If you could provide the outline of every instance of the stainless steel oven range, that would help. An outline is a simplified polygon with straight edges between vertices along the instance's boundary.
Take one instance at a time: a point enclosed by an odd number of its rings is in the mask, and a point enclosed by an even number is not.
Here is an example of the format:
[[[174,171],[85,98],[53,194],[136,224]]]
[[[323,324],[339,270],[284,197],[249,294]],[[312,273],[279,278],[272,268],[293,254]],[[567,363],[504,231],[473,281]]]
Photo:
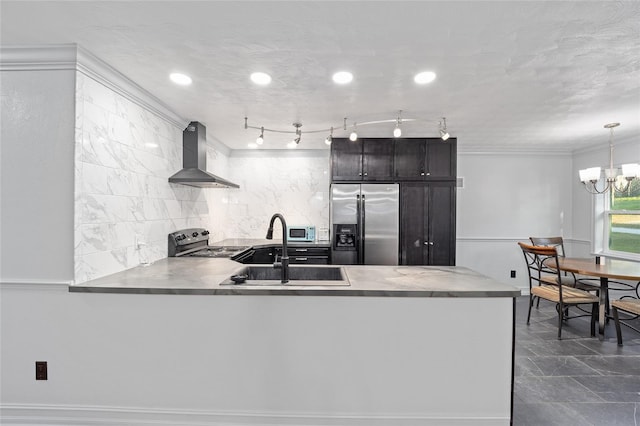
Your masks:
[[[188,229],[179,230],[168,235],[168,257],[224,257],[228,258],[237,253],[247,248],[243,246],[209,246],[209,231],[202,228],[190,228]]]

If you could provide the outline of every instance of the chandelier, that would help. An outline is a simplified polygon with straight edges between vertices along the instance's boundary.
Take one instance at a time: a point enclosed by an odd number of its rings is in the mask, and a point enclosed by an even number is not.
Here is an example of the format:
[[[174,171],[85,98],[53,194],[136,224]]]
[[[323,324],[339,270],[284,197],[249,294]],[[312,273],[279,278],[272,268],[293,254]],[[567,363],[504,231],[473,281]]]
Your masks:
[[[305,133],[326,133],[325,144],[329,145],[332,143],[334,130],[341,130],[345,131],[350,130],[349,137],[350,141],[356,141],[358,137],[357,129],[362,127],[370,125],[385,123],[392,123],[396,125],[393,128],[393,137],[398,138],[402,136],[402,123],[420,121],[414,118],[401,118],[402,110],[400,110],[397,117],[392,119],[360,122],[354,122],[350,125],[346,123],[348,118],[344,117],[342,125],[334,126],[325,129],[305,130]],[[269,132],[290,134],[294,135],[293,139],[287,146],[290,148],[296,148],[302,139],[302,124],[298,122],[293,123],[294,130],[287,130],[269,129],[262,126],[254,126],[248,124],[248,117],[244,117],[244,128],[259,130],[260,132],[254,144],[249,145],[255,148],[263,144],[265,140],[265,132]],[[447,130],[446,118],[442,117],[438,124],[439,136],[445,142],[450,136]]]
[[[619,126],[621,123],[610,123],[603,126],[610,130],[609,141],[609,168],[604,170],[605,184],[600,190],[596,186],[601,177],[601,167],[595,167],[579,170],[579,177],[585,188],[590,194],[602,194],[610,190],[622,193],[630,190],[631,184],[634,180],[640,178],[640,164],[623,164],[621,167],[621,175],[618,175],[618,169],[613,167],[613,153],[614,149],[613,142],[613,134],[614,128]]]

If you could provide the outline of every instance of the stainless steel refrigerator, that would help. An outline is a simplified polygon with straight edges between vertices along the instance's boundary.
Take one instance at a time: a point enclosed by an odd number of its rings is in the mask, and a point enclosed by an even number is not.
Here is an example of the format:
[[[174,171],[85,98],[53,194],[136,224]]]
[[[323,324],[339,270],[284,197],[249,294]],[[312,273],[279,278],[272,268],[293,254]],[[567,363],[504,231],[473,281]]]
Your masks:
[[[370,184],[331,184],[330,217],[332,236],[332,264],[339,264],[397,265],[399,256],[399,184],[392,184],[374,183]]]

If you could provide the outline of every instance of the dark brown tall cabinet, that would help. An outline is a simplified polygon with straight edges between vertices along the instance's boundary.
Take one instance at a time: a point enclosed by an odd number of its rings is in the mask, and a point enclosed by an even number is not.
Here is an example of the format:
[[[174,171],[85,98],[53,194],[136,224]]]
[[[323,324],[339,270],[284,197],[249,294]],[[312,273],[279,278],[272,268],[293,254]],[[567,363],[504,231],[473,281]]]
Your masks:
[[[441,181],[425,184],[421,183],[405,182],[400,185],[401,212],[402,219],[400,223],[400,263],[404,265],[455,265],[455,212],[456,190],[455,182]]]
[[[372,181],[390,183],[398,183],[400,187],[400,239],[399,255],[400,265],[455,265],[456,241],[456,194],[457,138],[451,138],[445,141],[438,138],[362,138],[352,142],[347,138],[333,138],[331,149],[331,182],[335,183]]]

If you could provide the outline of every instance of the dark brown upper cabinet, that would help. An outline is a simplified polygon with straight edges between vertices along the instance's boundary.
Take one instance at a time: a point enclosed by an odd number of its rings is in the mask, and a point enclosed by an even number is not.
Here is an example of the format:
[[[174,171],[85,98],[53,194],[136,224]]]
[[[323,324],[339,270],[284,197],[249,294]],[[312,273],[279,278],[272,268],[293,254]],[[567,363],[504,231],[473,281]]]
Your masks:
[[[393,181],[394,140],[386,138],[360,138],[355,141],[351,141],[347,138],[333,138],[331,149],[331,161],[332,181]]]
[[[394,155],[394,179],[398,181],[446,180],[455,180],[456,176],[457,142],[456,138],[449,138],[446,142],[439,138],[400,138],[395,140]]]

